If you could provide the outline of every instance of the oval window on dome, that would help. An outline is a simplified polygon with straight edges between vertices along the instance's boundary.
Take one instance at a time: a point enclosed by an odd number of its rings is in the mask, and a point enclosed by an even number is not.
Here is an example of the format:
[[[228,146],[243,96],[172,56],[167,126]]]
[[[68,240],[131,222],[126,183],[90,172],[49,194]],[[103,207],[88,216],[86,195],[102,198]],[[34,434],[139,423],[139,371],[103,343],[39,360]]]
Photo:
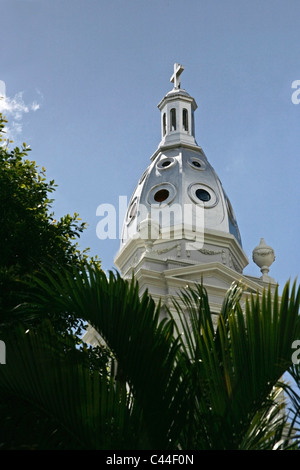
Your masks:
[[[206,167],[205,162],[201,159],[197,157],[190,157],[187,162],[194,170],[204,170]]]
[[[210,208],[215,206],[218,202],[218,198],[214,190],[210,187],[204,184],[198,183],[192,183],[188,188],[188,193],[193,202],[197,204],[201,203],[206,208]]]
[[[169,196],[169,191],[166,189],[160,189],[162,190],[158,190],[154,195],[154,200],[159,203],[165,201]]]
[[[133,202],[130,205],[127,212],[127,223],[130,223],[135,217],[137,213],[137,198],[135,198]]]
[[[202,188],[200,188],[196,190],[195,193],[198,199],[204,202],[208,202],[211,198],[211,196],[208,191]]]
[[[163,170],[172,167],[176,162],[176,160],[172,157],[164,157],[157,163],[157,167],[159,170]]]
[[[176,190],[175,186],[170,183],[165,182],[167,183],[163,183],[153,186],[150,190],[147,197],[147,201],[152,207],[152,204],[154,208],[159,207],[159,208],[167,204],[170,204],[174,199],[176,195]]]
[[[139,181],[139,185],[140,184],[145,180],[146,176],[148,173],[149,168],[147,168],[142,175]]]

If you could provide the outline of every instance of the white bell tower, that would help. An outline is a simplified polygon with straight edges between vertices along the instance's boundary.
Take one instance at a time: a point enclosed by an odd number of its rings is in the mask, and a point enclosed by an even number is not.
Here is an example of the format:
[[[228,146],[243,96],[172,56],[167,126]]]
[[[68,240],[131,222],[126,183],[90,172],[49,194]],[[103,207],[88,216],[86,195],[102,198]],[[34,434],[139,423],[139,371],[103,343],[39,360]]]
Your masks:
[[[202,282],[207,289],[213,311],[217,314],[220,308],[226,291],[234,281],[242,281],[245,287],[245,294],[261,290],[269,284],[275,285],[275,281],[264,273],[261,278],[246,276],[242,273],[249,261],[243,249],[237,221],[230,201],[217,174],[209,162],[203,150],[196,142],[194,115],[197,108],[196,101],[181,86],[181,77],[184,67],[176,62],[170,81],[173,85],[173,89],[167,93],[158,105],[161,115],[161,141],[150,159],[150,163],[142,175],[131,198],[123,226],[123,233],[120,248],[115,258],[115,263],[122,276],[129,279],[134,275],[138,281],[142,292],[147,289],[153,298],[171,307],[171,300],[184,286]],[[257,248],[255,258],[258,259]]]

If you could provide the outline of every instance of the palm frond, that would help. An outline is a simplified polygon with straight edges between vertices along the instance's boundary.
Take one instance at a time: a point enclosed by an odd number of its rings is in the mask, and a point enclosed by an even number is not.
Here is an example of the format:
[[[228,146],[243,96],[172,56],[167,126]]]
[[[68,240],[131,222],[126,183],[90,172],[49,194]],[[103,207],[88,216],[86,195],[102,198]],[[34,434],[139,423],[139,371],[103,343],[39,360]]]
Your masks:
[[[180,321],[180,327],[177,331],[181,330],[184,334],[178,336],[190,380],[189,400],[191,421],[189,426],[193,428],[191,445],[197,448],[229,449],[233,448],[237,449],[244,445],[243,436],[255,436],[248,430],[253,429],[253,422],[258,411],[263,409],[268,417],[271,409],[277,409],[270,395],[274,387],[291,362],[291,343],[299,331],[299,294],[294,283],[291,292],[287,283],[280,300],[277,289],[274,296],[270,290],[260,295],[252,296],[246,301],[245,311],[240,307],[239,299],[241,292],[240,286],[233,286],[226,295],[215,329],[208,319],[210,315],[207,292],[203,288],[196,287],[193,293],[183,293],[180,299],[183,309],[178,302],[175,304]],[[272,427],[276,421],[279,429],[283,420],[272,420]]]
[[[45,271],[36,281],[37,287],[34,300],[26,308],[46,317],[68,315],[81,319],[93,326],[110,350],[115,361],[107,371],[98,372],[88,366],[87,362],[75,360],[76,354],[66,360],[65,347],[57,346],[50,328],[39,335],[34,332],[27,335],[19,331],[17,341],[8,337],[7,356],[12,351],[12,368],[0,369],[0,392],[10,400],[14,397],[32,407],[36,406],[34,416],[45,418],[52,432],[45,435],[48,447],[52,445],[52,439],[71,448],[108,448],[194,449],[224,449],[287,448],[293,441],[286,425],[286,417],[274,394],[279,379],[291,364],[291,344],[300,334],[298,310],[300,297],[299,287],[286,285],[280,299],[277,290],[273,293],[269,290],[260,295],[249,296],[243,309],[240,304],[241,286],[235,284],[228,292],[217,320],[213,323],[207,291],[202,285],[184,291],[175,305],[176,315],[161,319],[161,307],[156,305],[147,292],[140,296],[138,283],[123,280],[118,274],[110,272],[108,276],[90,266],[83,269]],[[0,414],[4,411],[0,404]]]
[[[48,323],[35,332],[25,332],[21,326],[14,329],[5,339],[7,347],[7,363],[0,371],[0,414],[2,423],[10,419],[10,413],[14,413],[13,407],[17,405],[19,426],[11,428],[11,436],[1,436],[4,448],[81,449],[105,449],[137,447],[140,439],[138,435],[142,420],[130,404],[130,394],[117,382],[109,371],[104,375],[91,370],[73,357],[63,353],[57,337]],[[26,421],[19,420],[22,417],[25,409]]]
[[[119,275],[111,272],[107,276],[102,272],[89,267],[82,273],[76,268],[72,271],[54,271],[50,273],[44,273],[43,279],[35,279],[41,289],[36,298],[37,303],[43,311],[49,309],[54,312],[69,312],[93,326],[111,350],[118,363],[118,376],[126,383],[143,413],[149,440],[154,448],[166,448],[176,446],[181,423],[178,416],[185,416],[184,388],[182,381],[180,364],[176,360],[178,349],[177,341],[173,335],[174,323],[172,319],[160,319],[160,309],[146,292],[140,297],[137,283],[123,280]]]

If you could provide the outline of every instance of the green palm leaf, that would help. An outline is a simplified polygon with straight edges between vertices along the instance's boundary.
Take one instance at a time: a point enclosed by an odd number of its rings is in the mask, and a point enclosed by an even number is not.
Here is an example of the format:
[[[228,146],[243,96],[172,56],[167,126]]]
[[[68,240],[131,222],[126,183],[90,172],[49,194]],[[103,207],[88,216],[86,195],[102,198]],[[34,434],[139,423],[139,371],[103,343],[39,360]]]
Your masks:
[[[82,274],[76,267],[71,274],[67,271],[61,272],[44,273],[44,280],[36,279],[41,289],[36,300],[42,311],[67,312],[83,319],[94,327],[111,350],[117,361],[118,369],[117,378],[127,384],[136,401],[138,407],[142,410],[147,440],[152,448],[176,448],[179,433],[182,426],[181,420],[186,414],[184,391],[180,361],[175,361],[178,351],[177,341],[173,335],[173,320],[160,320],[160,309],[146,293],[140,298],[137,283],[125,281],[117,274],[110,273],[108,277],[102,272],[88,267]]]
[[[291,344],[299,335],[299,289],[287,284],[280,299],[277,290],[273,296],[270,291],[249,298],[242,310],[240,303],[241,287],[236,285],[229,290],[217,321],[213,322],[206,290],[201,286],[185,290],[175,305],[177,316],[161,317],[161,310],[145,292],[141,297],[137,283],[125,281],[117,273],[107,275],[89,265],[84,269],[44,271],[42,276],[35,279],[37,286],[34,302],[19,307],[45,318],[65,316],[81,319],[93,326],[110,350],[113,358],[108,370],[92,370],[88,364],[65,338],[56,334],[45,320],[39,329],[26,334],[20,328],[7,333],[7,365],[0,368],[0,416],[13,416],[13,401],[23,406],[38,432],[33,434],[33,446],[43,448],[143,449],[251,449],[286,448],[292,443],[286,427],[286,418],[276,397],[278,380],[291,364]],[[6,402],[11,413],[7,415]]]
[[[176,302],[177,314],[181,322],[176,332],[184,331],[184,335],[179,335],[181,348],[190,377],[189,392],[191,441],[187,440],[184,445],[188,448],[234,449],[250,447],[249,436],[254,440],[253,423],[259,411],[262,416],[270,416],[270,407],[272,407],[272,427],[275,421],[274,412],[279,411],[270,395],[277,382],[291,364],[291,345],[299,332],[299,292],[293,284],[291,292],[287,283],[280,300],[277,291],[273,297],[270,290],[261,296],[251,297],[246,303],[244,312],[241,307],[239,301],[241,290],[238,286],[233,286],[226,296],[216,327],[212,326],[207,294],[203,286],[197,286],[193,292],[184,292],[181,297],[183,308]],[[282,413],[277,420],[278,428],[282,426]],[[243,439],[247,434],[248,440]]]
[[[25,333],[22,327],[15,328],[5,339],[7,348],[7,363],[0,371],[0,413],[2,423],[14,417],[13,407],[17,405],[19,425],[21,428],[16,427],[16,422],[12,423],[10,439],[7,435],[1,437],[2,448],[28,448],[93,449],[125,448],[138,446],[139,438],[138,433],[141,423],[141,419],[130,402],[131,397],[109,372],[101,375],[85,366],[78,356],[65,354],[61,346],[65,348],[66,344],[58,344],[58,337],[47,323],[37,331]],[[20,419],[20,409],[21,417],[25,413],[25,420]]]

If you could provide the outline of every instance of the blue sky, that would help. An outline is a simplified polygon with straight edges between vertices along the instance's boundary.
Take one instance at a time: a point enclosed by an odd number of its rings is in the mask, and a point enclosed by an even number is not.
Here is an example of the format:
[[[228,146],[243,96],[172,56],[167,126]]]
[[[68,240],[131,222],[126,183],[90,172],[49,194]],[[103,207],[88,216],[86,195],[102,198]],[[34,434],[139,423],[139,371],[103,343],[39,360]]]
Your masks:
[[[96,209],[100,204],[109,203],[118,206],[119,195],[130,197],[139,178],[150,162],[150,158],[160,142],[160,113],[156,105],[172,87],[169,81],[175,61],[183,64],[185,69],[181,77],[182,85],[196,100],[196,139],[219,176],[235,210],[245,251],[250,260],[244,274],[260,275],[259,269],[252,261],[252,251],[262,238],[275,249],[276,259],[269,272],[281,285],[299,275],[299,191],[300,105],[292,103],[292,83],[300,78],[300,0],[171,0],[0,0],[2,44],[0,52],[0,93],[6,89],[6,96],[1,105],[9,118],[9,128],[15,143],[26,141],[33,148],[29,158],[46,167],[48,179],[55,179],[57,185],[54,208],[57,217],[76,211],[89,226],[80,241],[81,248],[90,247],[92,255],[99,255],[105,270],[111,269],[120,240],[99,240],[96,235],[97,218]]]

